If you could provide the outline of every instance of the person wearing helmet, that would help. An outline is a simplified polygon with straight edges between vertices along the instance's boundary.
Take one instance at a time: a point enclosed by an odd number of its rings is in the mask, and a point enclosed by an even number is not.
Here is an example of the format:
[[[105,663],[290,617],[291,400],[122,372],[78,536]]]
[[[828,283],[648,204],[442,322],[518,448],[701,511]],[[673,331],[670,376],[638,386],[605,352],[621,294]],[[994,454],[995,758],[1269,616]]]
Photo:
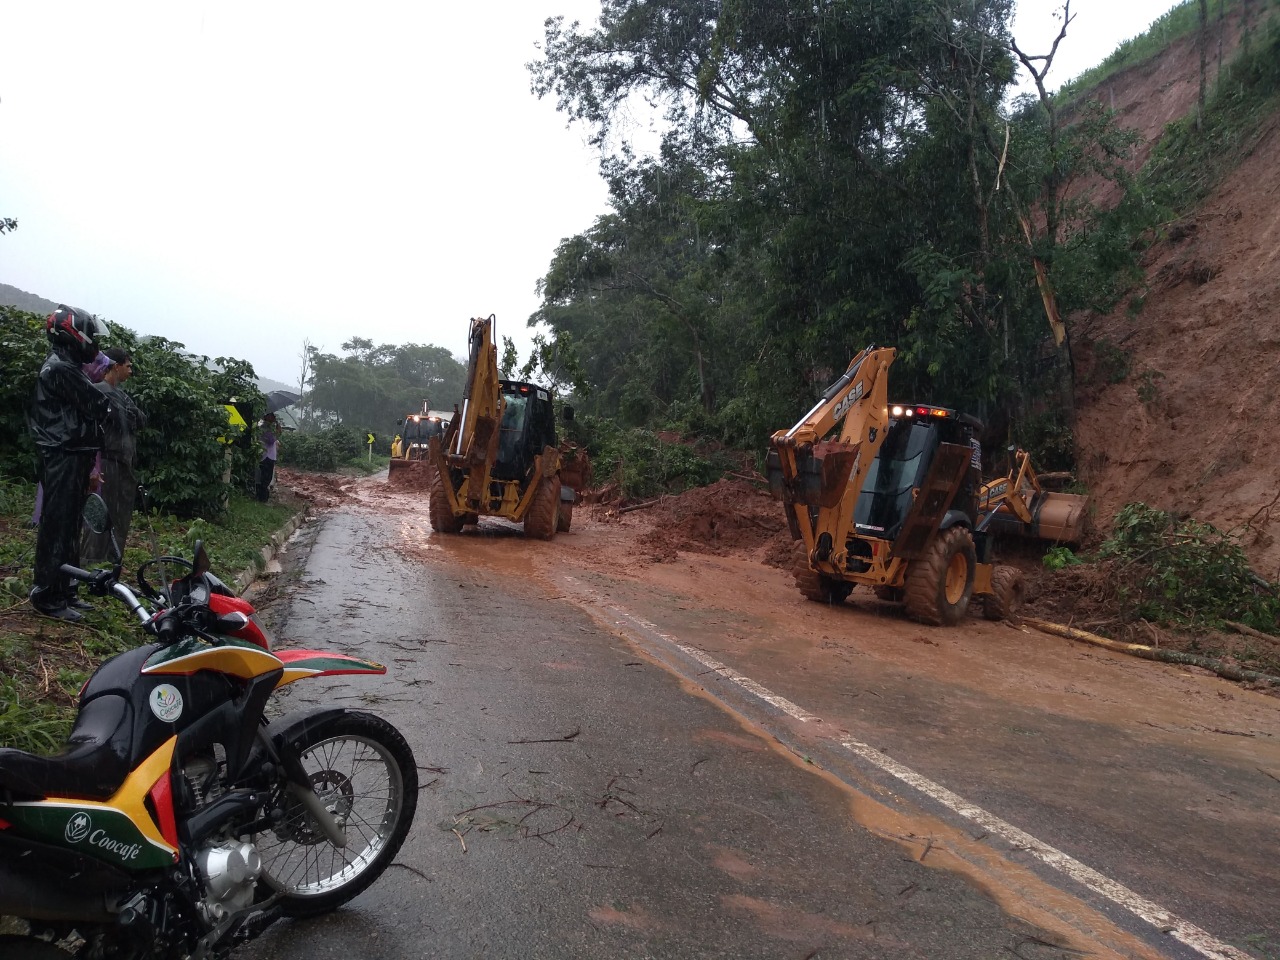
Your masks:
[[[38,375],[28,426],[40,454],[44,495],[43,514],[37,536],[31,604],[40,613],[73,623],[82,619],[79,610],[91,607],[76,597],[68,577],[60,569],[63,564],[79,565],[81,517],[93,463],[101,445],[102,425],[110,410],[108,397],[95,388],[81,366],[96,359],[104,327],[98,319],[84,311],[61,305],[46,320],[46,333],[52,349]]]

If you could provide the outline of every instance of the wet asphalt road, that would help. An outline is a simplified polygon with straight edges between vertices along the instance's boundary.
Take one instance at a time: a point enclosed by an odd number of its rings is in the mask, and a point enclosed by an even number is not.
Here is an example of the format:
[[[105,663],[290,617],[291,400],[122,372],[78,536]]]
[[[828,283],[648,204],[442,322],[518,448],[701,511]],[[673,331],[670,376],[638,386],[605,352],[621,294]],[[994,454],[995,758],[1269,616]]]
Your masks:
[[[1055,936],[1011,916],[962,875],[919,862],[930,851],[870,834],[853,819],[850,791],[779,745],[770,733],[663,667],[621,636],[539,589],[516,569],[506,578],[450,562],[450,545],[431,547],[424,522],[343,509],[306,528],[290,546],[284,579],[294,586],[263,609],[281,645],[334,649],[388,662],[386,678],[324,678],[291,686],[282,708],[333,701],[380,713],[402,729],[415,751],[423,785],[413,830],[394,867],[368,891],[328,918],[280,923],[235,955],[241,958],[674,958],[1054,958],[1080,955],[1054,946]],[[406,534],[429,545],[426,558],[411,562],[388,548]]]

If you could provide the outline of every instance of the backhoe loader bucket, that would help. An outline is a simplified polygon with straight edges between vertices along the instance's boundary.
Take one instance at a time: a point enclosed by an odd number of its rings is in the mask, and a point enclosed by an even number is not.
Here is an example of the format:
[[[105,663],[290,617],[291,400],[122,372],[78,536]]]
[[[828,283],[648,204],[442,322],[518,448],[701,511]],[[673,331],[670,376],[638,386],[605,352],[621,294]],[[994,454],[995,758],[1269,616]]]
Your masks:
[[[430,479],[430,465],[424,460],[411,460],[400,458],[392,458],[389,463],[388,482],[394,486],[425,489],[429,485]]]
[[[1041,491],[1035,495],[1030,505],[1031,523],[1025,523],[1012,513],[1001,510],[991,517],[988,529],[998,534],[1005,534],[1063,544],[1078,544],[1084,536],[1087,520],[1088,497],[1079,495]]]

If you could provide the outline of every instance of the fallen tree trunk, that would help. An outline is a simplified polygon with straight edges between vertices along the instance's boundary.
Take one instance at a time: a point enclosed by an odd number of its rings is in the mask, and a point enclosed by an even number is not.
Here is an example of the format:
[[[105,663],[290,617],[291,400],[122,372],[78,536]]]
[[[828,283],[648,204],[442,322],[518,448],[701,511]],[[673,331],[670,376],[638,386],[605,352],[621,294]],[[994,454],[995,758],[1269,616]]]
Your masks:
[[[1114,651],[1150,660],[1201,667],[1227,679],[1237,681],[1265,683],[1274,686],[1280,686],[1280,677],[1248,669],[1203,656],[1113,640],[1067,626],[1023,616],[1021,622],[1047,633],[1092,644]]]

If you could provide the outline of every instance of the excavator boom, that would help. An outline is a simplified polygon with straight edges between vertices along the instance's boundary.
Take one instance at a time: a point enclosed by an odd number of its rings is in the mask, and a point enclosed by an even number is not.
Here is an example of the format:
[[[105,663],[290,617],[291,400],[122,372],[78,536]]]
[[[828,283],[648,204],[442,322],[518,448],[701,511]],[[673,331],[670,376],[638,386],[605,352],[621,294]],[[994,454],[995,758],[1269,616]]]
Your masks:
[[[844,546],[853,522],[854,504],[888,427],[888,371],[896,356],[896,349],[870,346],[855,355],[844,374],[829,387],[812,409],[789,430],[776,432],[770,439],[769,474],[774,496],[784,501],[793,535],[802,540],[813,561],[822,566],[842,566]],[[840,427],[833,439],[826,437]]]

